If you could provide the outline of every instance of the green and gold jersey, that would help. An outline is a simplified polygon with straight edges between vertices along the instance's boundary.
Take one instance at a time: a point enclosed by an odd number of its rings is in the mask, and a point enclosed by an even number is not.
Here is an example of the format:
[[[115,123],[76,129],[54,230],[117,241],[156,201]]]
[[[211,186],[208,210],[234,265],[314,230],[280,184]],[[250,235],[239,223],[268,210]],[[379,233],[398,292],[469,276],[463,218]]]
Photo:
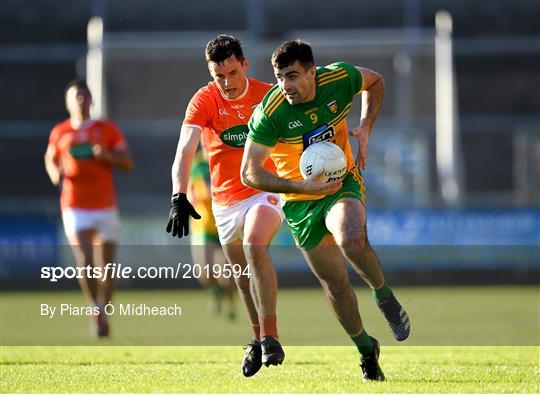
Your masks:
[[[277,85],[268,92],[261,103],[254,112],[250,120],[248,138],[258,144],[269,147],[273,147],[271,157],[275,164],[278,176],[295,181],[303,180],[299,167],[300,158],[304,150],[311,144],[321,141],[329,141],[341,147],[346,156],[349,170],[354,167],[354,159],[349,142],[346,118],[349,112],[354,96],[361,92],[363,80],[361,72],[351,64],[343,62],[339,62],[323,67],[316,67],[316,94],[314,99],[307,103],[292,105],[287,101]],[[284,201],[303,200],[316,200],[325,196],[304,195],[300,194],[282,194]]]

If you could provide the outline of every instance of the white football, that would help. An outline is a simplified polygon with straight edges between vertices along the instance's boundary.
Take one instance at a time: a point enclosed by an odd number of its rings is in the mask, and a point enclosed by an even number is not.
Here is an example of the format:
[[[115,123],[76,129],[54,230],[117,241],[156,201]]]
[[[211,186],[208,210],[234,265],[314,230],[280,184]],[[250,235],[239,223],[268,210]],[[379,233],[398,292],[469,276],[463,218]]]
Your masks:
[[[319,179],[322,182],[330,182],[342,179],[346,175],[347,169],[347,163],[345,155],[341,148],[335,144],[326,141],[322,141],[313,144],[304,150],[300,159],[300,170],[302,175],[305,179],[314,174],[320,174]]]

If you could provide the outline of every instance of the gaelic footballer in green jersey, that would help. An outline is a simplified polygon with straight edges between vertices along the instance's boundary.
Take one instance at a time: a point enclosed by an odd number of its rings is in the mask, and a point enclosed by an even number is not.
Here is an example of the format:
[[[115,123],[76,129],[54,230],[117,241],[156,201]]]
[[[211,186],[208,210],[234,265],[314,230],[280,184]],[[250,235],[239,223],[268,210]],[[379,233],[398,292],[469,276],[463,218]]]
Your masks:
[[[362,75],[354,66],[344,62],[338,62],[324,67],[316,67],[316,96],[312,101],[295,105],[290,105],[283,95],[279,86],[275,85],[267,94],[263,100],[262,104],[257,107],[250,120],[249,125],[250,132],[248,138],[256,143],[269,147],[273,147],[271,157],[276,166],[278,176],[293,181],[303,181],[298,165],[303,151],[310,145],[319,141],[329,141],[338,145],[344,152],[347,159],[349,172],[354,166],[354,159],[349,141],[346,118],[350,110],[354,96],[361,92],[362,86]],[[314,200],[321,199],[325,195],[299,194],[293,194],[282,195],[284,201],[307,200]]]
[[[356,163],[360,169],[365,168],[369,135],[380,108],[384,92],[384,81],[380,75],[368,69],[355,67],[345,62],[334,63],[325,67],[315,67],[311,46],[300,40],[285,42],[272,54],[272,63],[278,84],[269,91],[248,122],[250,131],[244,152],[241,173],[242,181],[247,185],[258,189],[282,193],[285,203],[283,208],[290,228],[297,243],[320,282],[339,322],[355,344],[361,356],[362,380],[367,381],[383,381],[385,377],[378,363],[380,350],[378,341],[367,334],[360,317],[357,300],[343,263],[345,257],[356,271],[369,286],[396,339],[405,341],[410,331],[409,318],[387,285],[377,257],[367,238],[366,215],[362,179],[356,166],[348,139],[349,134],[357,138],[359,148]],[[337,144],[345,153],[349,171],[345,179],[328,183],[318,182],[316,177],[302,178],[299,168],[300,157],[305,148],[318,141],[327,141]],[[349,133],[346,120],[354,96],[362,92],[362,113],[359,126]],[[277,175],[271,174],[262,165],[269,156],[276,165]]]

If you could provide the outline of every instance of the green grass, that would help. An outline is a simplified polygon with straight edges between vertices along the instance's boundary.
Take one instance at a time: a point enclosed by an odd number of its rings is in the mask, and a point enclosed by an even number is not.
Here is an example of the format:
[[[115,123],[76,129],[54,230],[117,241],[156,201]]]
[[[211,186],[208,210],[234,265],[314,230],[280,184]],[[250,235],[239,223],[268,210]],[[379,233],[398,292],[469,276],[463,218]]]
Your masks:
[[[387,377],[386,383],[361,383],[357,357],[352,347],[286,347],[287,359],[281,367],[264,368],[253,378],[244,378],[239,371],[242,349],[235,347],[160,347],[123,346],[119,347],[5,347],[2,352],[1,392],[84,393],[126,393],[141,392],[178,393],[360,393],[387,392],[440,393],[538,393],[539,389],[538,347],[386,347],[382,349],[381,364]]]
[[[434,287],[426,288],[408,287],[395,289],[396,294],[407,310],[412,322],[412,334],[406,345],[466,345],[481,346],[514,345],[530,346],[539,344],[540,294],[537,287]],[[111,318],[114,336],[106,345],[176,345],[180,346],[243,345],[251,334],[245,314],[241,310],[237,322],[230,322],[222,317],[215,317],[209,312],[207,295],[200,290],[178,291],[120,291],[115,298],[115,304],[136,304],[145,303],[151,306],[178,304],[182,307],[182,316],[170,317],[156,317],[120,316],[116,314]],[[1,321],[1,341],[2,345],[95,345],[88,335],[88,317],[72,316],[49,318],[40,316],[40,303],[58,306],[63,303],[84,307],[85,303],[80,291],[63,292],[0,292]],[[350,342],[332,314],[320,288],[306,289],[280,289],[278,297],[278,318],[281,338],[289,345],[318,345],[349,346]],[[361,314],[367,331],[377,337],[383,345],[396,345],[367,288],[362,286],[357,292]]]
[[[320,289],[280,290],[278,309],[280,334],[287,356],[283,366],[266,368],[248,380],[241,375],[239,367],[243,352],[240,346],[249,338],[249,327],[242,311],[238,320],[234,322],[209,314],[207,297],[202,291],[119,291],[116,303],[146,303],[150,305],[168,305],[176,302],[183,307],[182,317],[112,317],[113,337],[105,342],[88,338],[88,317],[65,317],[53,320],[39,316],[40,303],[84,305],[80,292],[0,292],[1,318],[0,392],[81,393],[151,392],[170,393],[401,393],[540,393],[539,292],[537,287],[435,287],[430,288],[397,288],[395,292],[408,309],[413,328],[411,338],[402,346],[393,341],[367,290],[363,288],[357,290],[362,316],[369,333],[382,340],[381,364],[388,382],[362,384],[357,353],[331,313]]]

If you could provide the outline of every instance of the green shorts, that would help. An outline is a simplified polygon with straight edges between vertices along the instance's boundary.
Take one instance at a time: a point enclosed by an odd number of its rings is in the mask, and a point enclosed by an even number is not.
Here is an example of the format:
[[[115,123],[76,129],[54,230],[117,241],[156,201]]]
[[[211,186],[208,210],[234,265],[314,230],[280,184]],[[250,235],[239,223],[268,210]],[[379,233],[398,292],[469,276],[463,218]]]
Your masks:
[[[290,229],[295,239],[297,246],[305,250],[315,248],[325,236],[330,233],[326,227],[325,222],[326,215],[336,202],[345,198],[354,198],[358,199],[364,203],[365,199],[365,190],[361,174],[355,166],[344,178],[342,188],[337,192],[318,200],[307,200],[286,202],[283,208]]]

